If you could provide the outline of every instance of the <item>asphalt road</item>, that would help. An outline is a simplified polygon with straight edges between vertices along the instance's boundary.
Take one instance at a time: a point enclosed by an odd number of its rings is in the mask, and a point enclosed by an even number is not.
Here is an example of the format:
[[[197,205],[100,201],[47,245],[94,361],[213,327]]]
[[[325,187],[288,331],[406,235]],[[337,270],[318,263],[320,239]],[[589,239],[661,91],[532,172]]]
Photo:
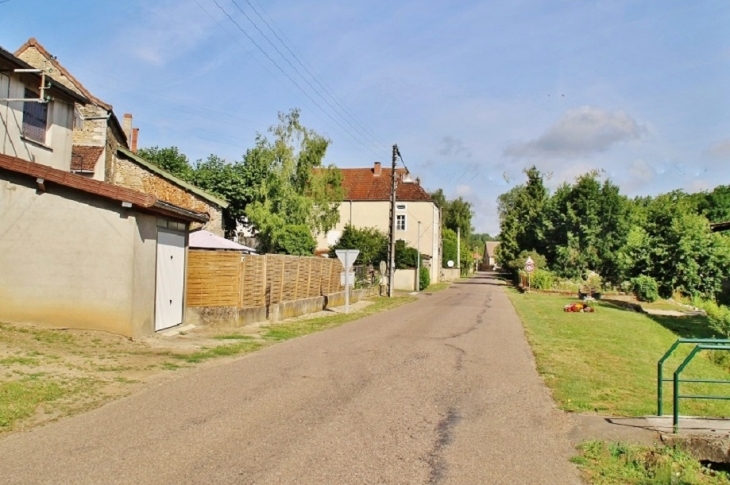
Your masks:
[[[570,418],[556,410],[536,371],[519,319],[498,282],[483,274],[392,311],[309,336],[279,344],[227,364],[210,368],[144,391],[91,412],[28,432],[12,435],[0,441],[0,483],[11,484],[408,484],[580,484],[578,472],[568,460],[574,452],[569,442]]]

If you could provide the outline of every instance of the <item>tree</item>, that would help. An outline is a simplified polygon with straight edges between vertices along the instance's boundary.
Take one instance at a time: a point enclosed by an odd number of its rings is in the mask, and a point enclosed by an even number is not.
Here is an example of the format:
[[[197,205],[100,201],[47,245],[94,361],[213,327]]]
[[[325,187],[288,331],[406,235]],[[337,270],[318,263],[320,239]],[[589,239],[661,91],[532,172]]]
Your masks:
[[[265,174],[254,188],[252,201],[245,206],[245,214],[248,222],[257,232],[262,252],[272,250],[276,245],[275,237],[286,225],[306,226],[311,233],[328,231],[339,221],[338,205],[343,195],[339,170],[335,166],[323,167],[322,162],[330,141],[301,125],[299,119],[299,110],[295,109],[287,113],[279,113],[279,125],[269,128],[274,138],[269,140],[261,134],[257,136],[255,148],[248,150],[244,158],[243,166],[252,170],[261,170]]]
[[[274,245],[272,249],[276,253],[303,256],[312,256],[316,247],[316,243],[308,227],[304,225],[285,225],[273,236]]]
[[[500,244],[497,256],[499,264],[503,266],[516,259],[522,250],[535,251],[545,255],[548,242],[546,234],[551,230],[550,221],[546,216],[545,207],[549,199],[548,191],[543,182],[544,174],[534,166],[524,171],[527,178],[526,184],[517,186],[498,197],[498,211],[500,219]]]
[[[356,249],[360,251],[355,262],[356,265],[369,265],[378,266],[381,261],[387,261],[388,243],[388,236],[381,231],[375,228],[357,228],[347,223],[340,238],[337,243],[330,248],[330,257],[336,257],[336,249]]]
[[[442,267],[448,267],[448,261],[453,261],[455,266],[458,264],[457,257],[457,236],[455,232],[450,229],[442,229]]]
[[[139,149],[137,153],[138,156],[158,166],[164,170],[180,178],[185,181],[191,181],[193,176],[193,169],[187,157],[183,154],[179,152],[178,148],[174,146],[170,147],[162,148],[156,146],[152,147]]]

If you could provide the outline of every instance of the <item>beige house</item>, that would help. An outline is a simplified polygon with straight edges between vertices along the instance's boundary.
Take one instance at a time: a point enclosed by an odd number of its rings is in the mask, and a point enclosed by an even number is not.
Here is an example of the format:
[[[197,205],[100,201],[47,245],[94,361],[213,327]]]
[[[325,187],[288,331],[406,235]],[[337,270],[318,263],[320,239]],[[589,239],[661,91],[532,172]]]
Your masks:
[[[392,169],[382,168],[380,162],[376,162],[372,168],[348,168],[340,169],[343,177],[344,201],[339,205],[340,221],[334,229],[317,237],[317,252],[324,252],[339,240],[345,225],[350,224],[356,227],[374,227],[389,234],[391,181]],[[440,210],[420,183],[419,179],[412,180],[404,169],[396,169],[397,186],[396,191],[396,239],[403,239],[409,247],[420,248],[420,252],[430,258],[423,261],[424,266],[429,267],[432,282],[438,281],[440,272],[441,252]]]
[[[80,96],[73,107],[74,118],[70,172],[98,180],[148,193],[163,201],[182,207],[190,211],[208,214],[208,222],[194,224],[190,229],[205,229],[220,236],[224,234],[222,210],[228,206],[226,202],[178,178],[136,155],[139,130],[133,127],[132,114],[124,114],[121,125],[111,105],[97,98],[33,37],[16,50],[15,56],[36,68],[42,70],[59,85]]]
[[[45,75],[0,47],[0,321],[75,328],[100,329],[135,337],[180,324],[184,321],[184,289],[189,223],[206,224],[210,216],[162,200],[150,194],[115,185],[71,172],[74,113],[74,103],[87,103],[87,98],[60,84],[53,83],[49,89]]]

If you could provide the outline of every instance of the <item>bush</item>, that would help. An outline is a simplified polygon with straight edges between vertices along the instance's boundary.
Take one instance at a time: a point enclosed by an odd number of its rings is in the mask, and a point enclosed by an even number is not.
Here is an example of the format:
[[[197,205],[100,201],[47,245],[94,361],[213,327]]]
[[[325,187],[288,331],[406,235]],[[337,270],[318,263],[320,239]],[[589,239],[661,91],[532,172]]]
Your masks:
[[[430,273],[428,268],[422,266],[420,269],[419,280],[419,290],[424,290],[430,286]]]
[[[274,252],[281,254],[304,256],[312,256],[316,247],[316,243],[308,226],[304,225],[285,225],[281,230],[276,232],[274,236],[274,242],[273,246]]]
[[[531,288],[539,290],[547,290],[552,289],[556,280],[556,276],[551,272],[547,270],[537,269],[533,271],[531,278]]]
[[[730,308],[726,306],[717,304],[713,301],[708,301],[696,299],[692,301],[694,306],[703,310],[706,312],[708,321],[710,328],[728,338],[730,338]]]
[[[634,286],[634,293],[639,301],[652,302],[656,301],[659,298],[658,285],[655,279],[649,276],[641,275],[631,280]]]

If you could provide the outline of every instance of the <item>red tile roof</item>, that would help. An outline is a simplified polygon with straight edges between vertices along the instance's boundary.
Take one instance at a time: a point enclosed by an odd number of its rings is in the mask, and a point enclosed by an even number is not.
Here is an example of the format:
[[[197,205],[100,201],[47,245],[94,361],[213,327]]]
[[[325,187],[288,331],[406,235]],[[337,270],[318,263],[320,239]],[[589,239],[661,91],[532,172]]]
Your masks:
[[[383,168],[379,170],[380,174],[376,176],[374,168],[340,168],[343,178],[344,200],[361,201],[390,201],[391,187],[391,179],[392,169]],[[417,181],[411,182],[403,182],[403,177],[406,173],[404,169],[396,169],[397,184],[396,195],[397,200],[404,201],[431,201],[431,197]]]
[[[72,148],[71,171],[94,172],[96,164],[104,150],[104,147],[86,146],[74,145]]]
[[[9,171],[43,180],[43,183],[53,183],[105,198],[121,202],[128,202],[139,208],[147,209],[152,212],[161,213],[193,221],[206,222],[209,218],[206,214],[194,213],[160,201],[153,195],[95,180],[79,175],[63,171],[44,165],[25,161],[18,158],[0,154],[0,168]]]

